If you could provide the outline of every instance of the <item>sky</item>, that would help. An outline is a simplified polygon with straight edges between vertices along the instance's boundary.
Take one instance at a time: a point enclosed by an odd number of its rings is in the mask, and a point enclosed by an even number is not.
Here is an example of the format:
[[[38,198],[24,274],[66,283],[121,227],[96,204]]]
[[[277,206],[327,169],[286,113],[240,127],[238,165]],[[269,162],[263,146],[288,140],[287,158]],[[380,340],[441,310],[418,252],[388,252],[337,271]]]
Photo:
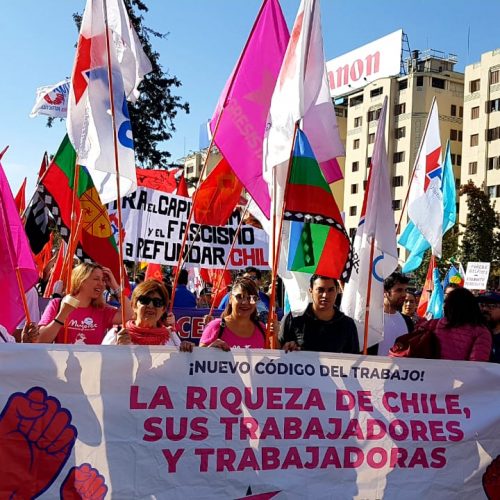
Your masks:
[[[72,17],[73,12],[83,12],[86,0],[2,0],[2,15],[0,19],[0,55],[1,67],[0,94],[3,100],[0,113],[0,150],[9,145],[9,149],[1,161],[15,195],[24,178],[28,177],[27,197],[32,195],[43,152],[55,153],[65,133],[64,121],[48,129],[44,117],[29,118],[29,114],[34,103],[36,87],[58,82],[71,74],[78,35]],[[178,77],[183,84],[175,92],[190,104],[191,113],[180,112],[175,120],[176,129],[172,139],[165,144],[174,161],[198,149],[199,126],[211,116],[222,89],[244,45],[260,6],[260,0],[145,0],[150,10],[145,15],[145,24],[157,31],[169,34],[166,39],[153,41],[153,46],[160,54],[160,62],[167,72]],[[500,19],[500,2],[496,0],[482,0],[471,4],[470,0],[414,0],[405,2],[400,0],[321,0],[321,6],[325,59],[329,60],[351,50],[401,28],[408,35],[410,50],[430,48],[459,56],[456,70],[463,71],[466,65],[479,61],[482,53],[500,48],[500,37],[494,21]],[[281,0],[282,8],[290,30],[301,0]]]

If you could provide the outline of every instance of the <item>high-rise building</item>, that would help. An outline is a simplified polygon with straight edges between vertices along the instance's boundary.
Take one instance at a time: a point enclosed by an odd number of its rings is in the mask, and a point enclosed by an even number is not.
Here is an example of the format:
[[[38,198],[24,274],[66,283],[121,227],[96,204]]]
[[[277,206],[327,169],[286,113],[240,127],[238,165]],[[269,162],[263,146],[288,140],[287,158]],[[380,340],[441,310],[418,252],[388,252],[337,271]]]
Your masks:
[[[407,194],[411,175],[433,97],[436,97],[439,113],[441,139],[444,153],[447,140],[450,140],[452,160],[458,185],[462,161],[462,136],[464,75],[453,70],[457,60],[456,56],[432,50],[423,52],[413,51],[406,64],[406,74],[378,79],[343,97],[341,103],[336,99],[338,114],[343,109],[347,116],[346,120],[339,120],[339,127],[345,122],[346,150],[344,169],[344,207],[346,228],[351,236],[355,234],[361,211],[378,121],[384,97],[388,96],[388,113],[385,132],[392,190],[393,205],[396,226],[400,219]],[[404,229],[407,222],[405,210],[400,230]]]
[[[500,198],[500,49],[482,54],[480,62],[469,65],[465,69],[464,109],[463,148],[463,157],[461,177],[463,184],[472,180],[476,186],[483,188],[492,200]],[[465,199],[460,199],[459,221],[465,225],[467,218],[467,205]],[[500,204],[497,203],[497,212]]]

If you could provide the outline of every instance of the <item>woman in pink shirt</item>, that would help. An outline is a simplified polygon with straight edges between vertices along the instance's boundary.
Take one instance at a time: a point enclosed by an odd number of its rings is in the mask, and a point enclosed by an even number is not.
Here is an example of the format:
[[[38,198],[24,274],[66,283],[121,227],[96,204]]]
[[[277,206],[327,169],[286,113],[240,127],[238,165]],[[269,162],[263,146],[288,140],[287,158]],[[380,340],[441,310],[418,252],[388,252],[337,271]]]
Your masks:
[[[101,344],[107,330],[117,323],[121,323],[121,311],[104,303],[103,291],[109,286],[119,293],[119,288],[116,280],[109,269],[93,263],[82,263],[73,269],[71,280],[70,294],[62,299],[53,299],[46,308],[39,323],[39,335],[36,342],[45,343],[68,343]],[[124,308],[126,320],[132,317],[132,311],[129,298],[125,298]]]
[[[200,340],[200,347],[213,347],[228,351],[233,347],[248,348],[265,348],[265,325],[258,320],[257,310],[258,292],[256,284],[249,278],[238,277],[235,281],[232,288],[229,301],[220,318],[214,320],[207,324]]]

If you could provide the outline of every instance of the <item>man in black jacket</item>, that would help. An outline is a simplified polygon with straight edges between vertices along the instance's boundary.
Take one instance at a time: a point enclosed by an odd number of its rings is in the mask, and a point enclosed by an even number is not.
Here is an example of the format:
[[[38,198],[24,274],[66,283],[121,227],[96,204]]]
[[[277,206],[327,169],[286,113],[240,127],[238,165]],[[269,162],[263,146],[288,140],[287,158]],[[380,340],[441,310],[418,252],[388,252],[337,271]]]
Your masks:
[[[282,320],[279,336],[280,345],[286,352],[296,350],[330,352],[359,354],[359,343],[357,331],[354,321],[342,313],[335,305],[336,298],[339,290],[339,285],[335,279],[314,274],[311,278],[309,291],[312,297],[312,301],[303,314],[295,317],[290,313]]]

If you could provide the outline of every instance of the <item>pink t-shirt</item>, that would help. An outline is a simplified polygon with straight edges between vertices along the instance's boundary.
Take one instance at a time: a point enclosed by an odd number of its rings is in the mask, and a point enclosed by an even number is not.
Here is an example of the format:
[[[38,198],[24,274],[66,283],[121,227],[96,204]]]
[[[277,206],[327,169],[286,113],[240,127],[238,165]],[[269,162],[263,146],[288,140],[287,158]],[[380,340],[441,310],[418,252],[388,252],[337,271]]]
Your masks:
[[[237,335],[226,326],[224,329],[221,339],[225,341],[231,348],[235,347],[248,348],[265,348],[265,338],[263,334],[256,325],[254,329],[252,336],[247,338],[243,338]],[[221,319],[219,318],[207,324],[201,336],[200,343],[207,345],[209,345],[216,340],[218,336]],[[266,328],[261,324],[264,332]]]
[[[73,344],[80,343],[98,345],[102,342],[107,330],[113,326],[113,318],[116,313],[117,309],[106,304],[103,308],[89,307],[80,307],[71,312],[66,322],[68,326],[68,343]],[[53,299],[49,303],[45,310],[39,323],[40,326],[46,326],[57,316],[61,299]],[[64,328],[61,327],[54,342],[59,343],[64,343]]]

